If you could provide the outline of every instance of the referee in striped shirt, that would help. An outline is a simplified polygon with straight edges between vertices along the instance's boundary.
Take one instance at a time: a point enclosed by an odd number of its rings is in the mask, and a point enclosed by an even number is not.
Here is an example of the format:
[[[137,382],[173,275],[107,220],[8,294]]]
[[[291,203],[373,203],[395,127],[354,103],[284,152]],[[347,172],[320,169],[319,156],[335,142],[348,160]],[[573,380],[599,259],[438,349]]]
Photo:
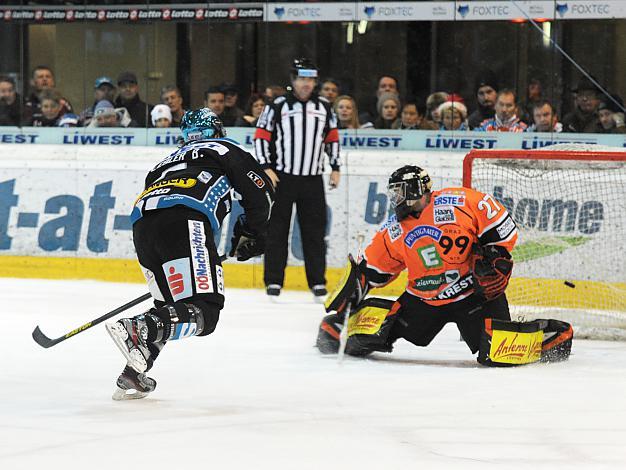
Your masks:
[[[326,266],[326,248],[324,239],[327,225],[326,202],[322,175],[324,167],[323,151],[328,155],[331,167],[330,182],[331,189],[337,187],[340,177],[339,137],[336,118],[328,101],[314,92],[317,82],[318,72],[316,66],[308,59],[295,59],[291,71],[292,91],[267,105],[258,120],[254,140],[256,157],[277,189],[270,221],[264,260],[264,279],[267,295],[280,296],[288,254],[288,240],[293,206],[295,203],[302,241],[306,274],[308,285],[316,298],[321,299],[327,294],[325,274]]]

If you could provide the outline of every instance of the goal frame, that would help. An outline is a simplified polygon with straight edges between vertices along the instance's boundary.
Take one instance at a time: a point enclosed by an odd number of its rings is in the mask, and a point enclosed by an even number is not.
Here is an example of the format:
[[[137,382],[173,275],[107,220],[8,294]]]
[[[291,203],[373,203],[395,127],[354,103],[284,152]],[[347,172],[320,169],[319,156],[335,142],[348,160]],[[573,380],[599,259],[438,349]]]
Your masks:
[[[616,153],[605,151],[563,150],[497,150],[493,149],[489,150],[473,149],[464,157],[463,164],[463,186],[471,189],[472,165],[474,160],[480,159],[541,160],[589,161],[626,161],[626,152],[616,150]]]

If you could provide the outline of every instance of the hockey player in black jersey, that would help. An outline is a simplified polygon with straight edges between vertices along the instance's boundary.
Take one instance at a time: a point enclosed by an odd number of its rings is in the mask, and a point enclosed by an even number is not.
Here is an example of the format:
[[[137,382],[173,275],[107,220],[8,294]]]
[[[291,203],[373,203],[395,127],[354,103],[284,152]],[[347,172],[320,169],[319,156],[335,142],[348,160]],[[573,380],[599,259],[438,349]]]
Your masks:
[[[265,236],[274,196],[273,185],[253,156],[235,142],[226,138],[221,119],[208,108],[185,112],[181,124],[183,145],[155,166],[147,175],[144,189],[136,200],[131,216],[136,253],[156,306],[143,314],[105,325],[108,332],[127,360],[127,365],[118,379],[114,399],[142,398],[155,389],[156,382],[145,374],[152,366],[159,353],[167,342],[193,336],[205,336],[214,331],[224,304],[224,284],[222,267],[213,236],[225,217],[231,210],[233,191],[237,193],[244,211],[234,225],[230,255],[242,261],[264,253]]]

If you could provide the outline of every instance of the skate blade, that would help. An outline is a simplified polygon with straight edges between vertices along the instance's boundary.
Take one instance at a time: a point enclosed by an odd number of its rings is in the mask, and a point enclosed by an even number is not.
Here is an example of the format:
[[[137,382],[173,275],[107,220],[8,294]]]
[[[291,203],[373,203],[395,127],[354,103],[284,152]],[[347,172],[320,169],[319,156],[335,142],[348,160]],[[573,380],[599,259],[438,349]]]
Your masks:
[[[112,395],[112,399],[115,401],[123,401],[140,399],[144,398],[149,395],[149,392],[142,392],[135,390],[128,390],[122,389],[118,387]]]
[[[105,327],[108,333],[118,348],[122,353],[127,360],[128,365],[129,365],[136,371],[140,373],[144,373],[147,368],[147,364],[141,362],[131,355],[126,346],[125,338],[123,339],[118,331],[118,327],[117,323],[106,323]]]

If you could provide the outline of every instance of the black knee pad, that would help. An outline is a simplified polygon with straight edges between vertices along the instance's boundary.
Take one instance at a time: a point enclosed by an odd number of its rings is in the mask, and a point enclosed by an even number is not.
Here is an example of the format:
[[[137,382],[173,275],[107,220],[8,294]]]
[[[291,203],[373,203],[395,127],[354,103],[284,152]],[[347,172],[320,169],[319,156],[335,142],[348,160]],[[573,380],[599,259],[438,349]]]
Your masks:
[[[221,307],[215,304],[201,300],[192,300],[185,303],[191,304],[199,308],[204,320],[204,326],[202,332],[196,336],[205,336],[210,334],[215,331],[216,326],[219,320],[219,318]]]
[[[336,354],[339,349],[339,341],[343,320],[338,314],[332,314],[324,317],[320,325],[316,342],[316,345],[322,354]]]

